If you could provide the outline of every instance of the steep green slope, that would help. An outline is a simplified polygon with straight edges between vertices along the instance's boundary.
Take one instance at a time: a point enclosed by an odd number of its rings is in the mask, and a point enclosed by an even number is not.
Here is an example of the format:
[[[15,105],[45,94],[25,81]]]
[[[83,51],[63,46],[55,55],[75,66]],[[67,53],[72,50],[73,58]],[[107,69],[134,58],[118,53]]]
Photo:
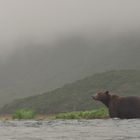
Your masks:
[[[77,81],[74,83],[68,84],[64,86],[63,87],[50,92],[45,93],[40,95],[30,97],[18,100],[4,106],[0,111],[2,113],[11,113],[18,109],[23,108],[28,108],[36,110],[39,113],[52,114],[62,112],[72,111],[81,110],[89,110],[101,106],[101,104],[93,101],[91,98],[91,95],[95,94],[97,91],[108,90],[114,93],[116,93],[122,95],[140,95],[140,70],[123,70],[119,71],[113,71],[96,74],[93,75],[81,80]]]

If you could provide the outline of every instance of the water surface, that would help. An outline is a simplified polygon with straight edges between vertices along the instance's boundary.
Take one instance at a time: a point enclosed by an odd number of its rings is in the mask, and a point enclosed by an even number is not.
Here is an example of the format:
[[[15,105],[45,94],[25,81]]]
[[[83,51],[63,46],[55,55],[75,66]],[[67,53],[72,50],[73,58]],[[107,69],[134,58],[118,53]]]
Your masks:
[[[0,140],[140,140],[140,120],[138,119],[123,120],[115,119],[110,119],[102,120],[96,119],[94,120],[62,120],[42,121],[10,121],[0,122]]]

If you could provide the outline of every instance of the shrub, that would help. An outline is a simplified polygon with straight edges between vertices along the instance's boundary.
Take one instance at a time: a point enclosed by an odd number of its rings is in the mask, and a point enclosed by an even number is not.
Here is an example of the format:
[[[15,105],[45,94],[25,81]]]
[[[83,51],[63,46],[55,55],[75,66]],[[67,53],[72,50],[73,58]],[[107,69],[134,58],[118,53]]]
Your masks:
[[[16,111],[15,111],[12,116],[14,120],[15,119],[31,119],[35,118],[36,114],[36,112],[32,110],[28,109],[20,109]]]
[[[102,118],[106,118],[110,115],[108,115],[108,110],[105,108],[102,108],[98,109],[90,111],[81,111],[77,112],[79,111],[75,112],[65,113],[61,113],[55,116],[57,117],[54,118],[59,119],[93,119]]]

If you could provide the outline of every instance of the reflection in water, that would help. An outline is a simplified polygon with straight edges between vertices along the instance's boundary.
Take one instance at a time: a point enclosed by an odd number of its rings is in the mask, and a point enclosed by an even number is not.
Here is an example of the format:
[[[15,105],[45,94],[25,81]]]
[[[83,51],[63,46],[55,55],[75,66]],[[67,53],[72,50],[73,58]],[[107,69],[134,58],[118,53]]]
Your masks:
[[[52,140],[140,140],[140,120],[138,119],[125,120],[113,119],[100,120],[96,119],[98,120],[68,120],[62,121],[64,120],[43,121],[12,121],[0,122],[0,140]]]

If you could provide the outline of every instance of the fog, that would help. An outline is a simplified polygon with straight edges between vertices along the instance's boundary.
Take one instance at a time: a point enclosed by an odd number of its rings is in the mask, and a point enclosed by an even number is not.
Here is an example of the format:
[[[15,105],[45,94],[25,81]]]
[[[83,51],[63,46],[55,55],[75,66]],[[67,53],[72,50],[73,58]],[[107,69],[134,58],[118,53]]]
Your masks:
[[[139,69],[140,67],[139,59],[140,49],[140,26],[139,9],[140,1],[136,0],[135,1],[127,0],[107,0],[105,1],[93,0],[25,0],[0,0],[0,50],[0,79],[0,106],[15,99],[32,95],[38,94],[60,87],[67,83],[75,81],[95,73],[109,70],[128,69]]]
[[[12,47],[20,47],[15,45],[15,42],[21,39],[28,39],[38,40],[39,42],[43,41],[48,42],[46,41],[52,40],[66,33],[77,32],[102,31],[106,33],[110,32],[111,35],[120,32],[124,32],[128,30],[132,32],[139,29],[140,20],[139,15],[140,10],[139,9],[140,2],[137,0],[133,1],[129,0],[108,0],[104,1],[94,0],[58,0],[60,1],[54,0],[11,0],[13,1],[7,0],[0,0],[0,24],[1,22],[0,29],[0,34],[1,52],[10,52]]]

